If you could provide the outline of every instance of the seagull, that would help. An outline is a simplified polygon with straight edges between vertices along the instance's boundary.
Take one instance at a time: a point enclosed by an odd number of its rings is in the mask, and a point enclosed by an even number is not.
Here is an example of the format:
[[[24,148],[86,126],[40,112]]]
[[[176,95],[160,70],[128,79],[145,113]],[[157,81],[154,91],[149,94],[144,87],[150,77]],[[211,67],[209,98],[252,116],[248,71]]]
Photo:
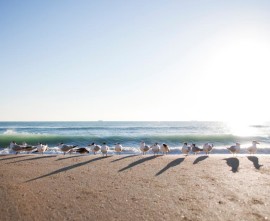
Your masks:
[[[182,153],[188,155],[189,151],[190,153],[191,148],[192,147],[188,146],[189,145],[185,142],[182,147]]]
[[[162,151],[164,156],[164,154],[168,154],[169,151],[170,153],[170,149],[168,145],[166,144],[162,144],[161,147],[161,153]]]
[[[89,152],[86,148],[82,147],[83,148],[74,149],[74,152],[82,154],[90,153]]]
[[[64,156],[66,152],[70,152],[71,153],[70,151],[74,148],[78,146],[79,145],[68,145],[61,143],[57,146],[61,149],[60,150],[64,152]]]
[[[44,144],[40,143],[37,145],[37,152],[38,152],[43,154],[47,149],[48,151],[48,145],[47,144],[43,145]]]
[[[154,155],[158,154],[160,150],[160,145],[159,147],[158,143],[156,143],[149,148],[152,148],[152,150],[154,154]]]
[[[105,154],[106,156],[107,158],[107,153],[109,149],[110,148],[106,145],[105,141],[101,147],[101,151],[104,157]]]
[[[203,151],[208,155],[213,149],[214,145],[209,143],[205,143],[203,146]]]
[[[121,144],[120,143],[116,143],[118,144],[115,144],[115,152],[119,153],[120,154],[121,153],[123,148]]]
[[[26,149],[26,147],[22,145],[18,145],[15,141],[13,141],[10,143],[10,147],[14,152],[15,150],[15,154],[17,154],[22,151],[25,151]]]
[[[101,148],[101,146],[97,145],[94,143],[88,145],[88,146],[92,147],[92,151],[94,154],[95,155]]]
[[[191,147],[192,151],[196,154],[195,155],[200,152],[204,150],[196,146],[196,144],[192,144]]]
[[[18,145],[15,141],[13,141],[10,143],[10,147],[14,152],[15,150],[15,154],[17,154],[22,151],[25,151],[29,153],[29,152],[34,150],[37,147],[29,145],[25,142],[22,143],[22,145]]]
[[[228,148],[227,148],[233,155],[239,153],[240,151],[240,144],[238,143],[235,144],[237,145],[232,146]]]
[[[258,144],[260,143],[256,141],[252,141],[252,146],[248,147],[247,149],[250,154],[255,154],[257,150],[257,148],[256,144]]]
[[[25,142],[23,142],[21,146],[25,148],[24,152],[25,151],[29,153],[37,148],[35,147],[37,146],[34,146],[30,145]]]
[[[143,155],[145,155],[148,150],[149,152],[150,147],[148,145],[147,146],[143,140],[140,145],[140,149]]]

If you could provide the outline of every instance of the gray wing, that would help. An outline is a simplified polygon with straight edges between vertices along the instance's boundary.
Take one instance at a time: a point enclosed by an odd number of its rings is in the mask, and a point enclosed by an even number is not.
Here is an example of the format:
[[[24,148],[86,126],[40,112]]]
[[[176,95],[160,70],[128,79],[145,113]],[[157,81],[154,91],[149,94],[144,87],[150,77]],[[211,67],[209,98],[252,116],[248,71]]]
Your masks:
[[[98,146],[94,146],[93,150],[94,148],[94,151],[99,151],[100,149],[100,147]]]
[[[17,145],[15,146],[14,147],[13,145],[12,150],[17,151],[21,151],[25,150],[25,147],[24,147]]]
[[[234,146],[232,146],[227,149],[231,151],[231,152],[235,152],[236,151],[236,147]]]

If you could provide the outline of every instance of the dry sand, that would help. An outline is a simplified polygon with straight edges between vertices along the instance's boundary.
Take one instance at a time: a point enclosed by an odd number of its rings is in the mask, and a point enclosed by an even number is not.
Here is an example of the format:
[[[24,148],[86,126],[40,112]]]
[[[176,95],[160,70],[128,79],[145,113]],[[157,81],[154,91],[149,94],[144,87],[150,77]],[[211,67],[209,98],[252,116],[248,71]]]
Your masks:
[[[230,155],[192,156],[175,155],[155,157],[151,155],[141,156],[131,156],[123,155],[104,158],[99,155],[65,155],[22,155],[0,155],[0,220],[134,220],[265,220],[270,219],[270,157],[257,155],[251,157],[247,156],[239,156],[235,158]]]

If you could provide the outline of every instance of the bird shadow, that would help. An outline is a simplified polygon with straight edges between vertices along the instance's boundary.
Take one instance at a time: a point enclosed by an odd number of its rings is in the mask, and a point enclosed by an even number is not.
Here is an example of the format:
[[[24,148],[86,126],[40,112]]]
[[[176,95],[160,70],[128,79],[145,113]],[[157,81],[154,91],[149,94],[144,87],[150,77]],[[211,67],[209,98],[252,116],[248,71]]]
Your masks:
[[[186,159],[184,158],[179,158],[175,160],[174,160],[166,165],[166,166],[157,173],[156,174],[155,176],[159,176],[160,175],[172,167],[174,167],[178,165],[184,161]]]
[[[127,158],[138,156],[140,155],[129,155],[118,159],[116,159],[112,161],[111,160],[111,164],[113,162],[115,162],[126,159]]]
[[[27,155],[23,155],[21,156],[15,156],[7,158],[0,159],[0,161],[8,160],[13,159],[23,158],[24,157],[29,157]]]
[[[61,173],[62,172],[63,172],[76,168],[90,163],[93,162],[111,157],[112,156],[109,156],[105,157],[100,157],[96,158],[83,162],[78,163],[70,166],[64,167],[60,169],[56,170],[52,172],[35,178],[25,181],[25,183],[26,183],[40,179],[50,176]]]
[[[232,172],[234,173],[238,172],[239,164],[239,160],[237,158],[233,158],[234,157],[230,158],[226,158],[222,160],[226,160],[227,165],[230,167],[231,167]]]
[[[20,160],[12,162],[6,163],[9,164],[20,162],[28,161],[37,160],[41,159],[48,158],[56,157],[58,155],[52,155],[50,156],[42,156],[31,158]]]
[[[249,161],[250,160],[253,164],[255,168],[259,170],[261,166],[262,166],[264,165],[260,165],[259,162],[258,158],[255,156],[249,156],[247,157]]]
[[[79,157],[86,156],[84,155],[74,155],[76,156],[65,157],[57,159],[56,161],[66,160],[67,159]]]
[[[118,172],[122,172],[135,166],[145,162],[156,158],[157,157],[159,156],[149,156],[151,157],[147,157],[143,158],[131,163],[127,166],[119,170]]]
[[[196,164],[200,162],[201,161],[206,160],[204,159],[208,158],[208,156],[200,156],[198,157],[194,160],[193,164]]]

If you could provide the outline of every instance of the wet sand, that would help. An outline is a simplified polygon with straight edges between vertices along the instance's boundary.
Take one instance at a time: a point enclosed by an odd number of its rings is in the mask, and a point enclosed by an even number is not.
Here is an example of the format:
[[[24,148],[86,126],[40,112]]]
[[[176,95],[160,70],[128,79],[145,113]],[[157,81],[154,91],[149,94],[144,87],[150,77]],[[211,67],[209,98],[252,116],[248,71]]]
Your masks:
[[[231,155],[190,156],[178,155],[161,156],[155,157],[151,155],[141,156],[123,155],[104,158],[99,155],[48,155],[20,154],[18,155],[0,155],[0,220],[214,220],[270,220],[270,156],[257,155],[232,157]]]

